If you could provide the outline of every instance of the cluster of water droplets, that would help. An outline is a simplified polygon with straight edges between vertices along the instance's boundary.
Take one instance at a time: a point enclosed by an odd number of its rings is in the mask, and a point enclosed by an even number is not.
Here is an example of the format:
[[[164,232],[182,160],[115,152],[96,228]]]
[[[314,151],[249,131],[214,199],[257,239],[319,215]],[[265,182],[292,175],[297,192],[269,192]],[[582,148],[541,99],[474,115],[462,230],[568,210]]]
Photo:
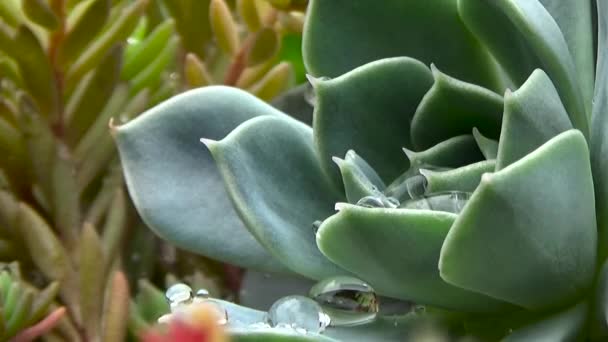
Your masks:
[[[180,283],[172,286],[167,290],[165,296],[170,305],[171,313],[158,319],[159,323],[169,323],[174,315],[182,313],[187,306],[196,303],[204,303],[218,311],[218,324],[251,330],[262,329],[279,329],[304,334],[321,334],[330,326],[351,326],[369,323],[377,318],[380,308],[378,296],[371,286],[362,280],[348,276],[337,276],[320,281],[311,288],[308,296],[294,295],[281,298],[273,303],[262,321],[244,325],[239,321],[229,322],[227,311],[218,303],[209,297],[208,291],[201,289],[195,293],[188,285]]]
[[[414,167],[399,177],[382,192],[374,188],[371,195],[361,198],[356,204],[363,207],[370,208],[393,208],[418,209],[449,212],[459,214],[472,195],[468,192],[454,191],[428,193],[428,180],[419,167]],[[429,165],[423,170],[443,171],[447,169],[435,167]],[[315,221],[317,230],[320,221]]]
[[[216,312],[218,319],[216,323],[220,325],[224,325],[228,323],[228,315],[226,310],[219,304],[211,299],[209,293],[206,289],[198,289],[195,294],[191,287],[182,283],[177,283],[168,288],[165,294],[166,299],[170,307],[171,314],[161,316],[158,320],[159,323],[168,323],[173,317],[173,315],[180,315],[190,304],[203,304],[212,309]]]

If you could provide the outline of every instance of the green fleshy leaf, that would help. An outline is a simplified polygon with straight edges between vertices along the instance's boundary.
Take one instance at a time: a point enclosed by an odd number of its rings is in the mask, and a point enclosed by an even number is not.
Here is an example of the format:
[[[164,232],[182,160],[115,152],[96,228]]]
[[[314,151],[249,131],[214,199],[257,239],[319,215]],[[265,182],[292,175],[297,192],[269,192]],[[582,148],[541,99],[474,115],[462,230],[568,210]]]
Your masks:
[[[587,315],[588,306],[584,301],[571,308],[567,309],[538,321],[517,329],[501,341],[505,342],[549,341],[576,341],[581,340]]]
[[[555,20],[563,34],[573,59],[580,82],[581,90],[584,101],[588,101],[593,97],[595,61],[593,42],[592,11],[591,1],[581,1],[541,0],[540,1]]]
[[[180,36],[183,45],[186,51],[190,51],[195,53],[203,60],[205,59],[207,42],[212,38],[212,33],[209,20],[202,20],[199,18],[209,18],[209,14],[210,0],[164,0],[162,1],[176,22],[176,28]]]
[[[550,80],[542,70],[536,69],[522,87],[513,93],[507,92],[505,96],[505,110],[501,134],[498,149],[496,170],[499,170],[520,159],[560,133],[573,128],[557,93]]]
[[[596,206],[598,217],[598,222],[599,242],[598,247],[600,255],[600,260],[604,260],[608,255],[608,158],[604,157],[608,154],[608,113],[608,4],[604,1],[597,1],[598,17],[598,58],[595,82],[596,86],[593,104],[591,152],[592,168],[594,176],[594,180],[596,199]]]
[[[458,167],[470,164],[484,159],[472,135],[460,135],[462,136],[453,137],[438,144],[424,151],[416,152],[404,149],[412,167],[419,166],[430,165],[444,167]]]
[[[449,191],[454,191],[473,192],[477,187],[481,180],[482,174],[489,172],[493,172],[495,168],[495,160],[486,160],[472,164],[471,164],[455,169],[444,171],[437,171],[421,169],[420,172],[427,179],[426,194]]]
[[[349,150],[346,154],[345,159],[334,157],[334,160],[340,169],[347,200],[351,203],[357,203],[358,200],[366,196],[373,195],[379,191],[383,191],[386,187],[384,183],[380,178],[372,167],[362,158],[356,154],[354,150]]]
[[[46,1],[42,0],[22,0],[22,9],[24,13],[31,20],[37,24],[42,26],[49,30],[56,30],[59,25],[59,20]]]
[[[290,269],[309,278],[318,279],[346,273],[327,260],[317,248],[312,225],[315,220],[322,220],[331,215],[333,205],[343,197],[325,175],[319,165],[314,152],[311,128],[291,118],[285,117],[262,117],[251,120],[241,125],[219,142],[205,141],[217,164],[229,194],[239,215],[249,230],[268,251]]]
[[[171,19],[167,19],[155,28],[144,41],[136,43],[131,46],[125,51],[124,62],[121,72],[121,78],[124,80],[128,80],[133,78],[140,72],[145,69],[147,65],[153,63],[158,56],[168,43],[175,29],[175,22]]]
[[[332,175],[335,181],[339,183],[337,168],[330,158],[334,156],[343,156],[349,149],[353,149],[372,165],[384,181],[389,181],[396,177],[408,167],[406,159],[402,157],[400,148],[410,146],[409,132],[410,122],[418,104],[433,82],[430,70],[420,62],[406,57],[379,60],[365,65],[331,81],[318,79],[312,81],[317,97],[313,123],[316,147],[321,157],[321,164],[325,171]]]
[[[485,88],[461,81],[444,74],[432,65],[431,67],[435,83],[421,101],[412,120],[411,127],[411,136],[413,145],[420,149],[425,149],[453,136],[470,133],[472,128],[476,127],[489,136],[495,138],[499,137],[503,106],[503,100],[501,96]]]
[[[477,129],[478,128],[473,128],[472,134],[480,150],[484,156],[487,160],[496,159],[498,152],[498,141],[490,139],[481,134]]]
[[[444,239],[457,215],[444,212],[420,210],[366,208],[342,203],[337,214],[324,221],[317,234],[317,243],[322,252],[332,261],[366,281],[379,293],[387,296],[445,308],[476,312],[494,312],[508,309],[510,305],[448,284],[440,278],[437,264]]]
[[[575,127],[581,130],[586,137],[590,131],[586,112],[590,110],[584,100],[581,91],[576,69],[565,39],[558,25],[548,12],[538,0],[459,0],[459,10],[462,18],[467,26],[490,50],[498,61],[506,70],[516,85],[522,84],[534,68],[544,69],[554,83]]]
[[[93,1],[82,2],[78,5],[87,7],[78,10],[79,13],[74,14],[76,9],[73,10],[68,21],[74,21],[69,26],[62,47],[58,52],[58,59],[60,64],[65,67],[71,62],[77,59],[87,46],[102,29],[109,17],[111,5],[111,0],[91,0]],[[78,16],[73,18],[74,15]]]
[[[67,122],[67,128],[66,132],[70,142],[76,144],[88,130],[102,110],[104,105],[112,94],[114,88],[119,80],[119,76],[122,51],[117,45],[106,55],[94,72],[86,76],[83,81],[78,84],[68,102],[65,111],[65,119]]]
[[[456,1],[385,0],[380,7],[375,0],[356,1],[346,0],[325,1],[321,0],[311,0],[308,7],[303,44],[304,61],[309,72],[316,76],[335,77],[370,62],[389,57],[408,56],[419,60],[426,64],[434,63],[447,73],[465,81],[482,85],[491,89],[499,88],[494,67],[487,53],[483,51],[459,18]]]
[[[58,99],[57,89],[56,89],[52,72],[52,68],[43,47],[37,37],[28,27],[21,25],[16,32],[12,45],[5,45],[9,50],[6,51],[17,61],[22,75],[28,75],[23,78],[29,92],[36,101],[44,116],[49,116],[56,111],[56,106]]]
[[[422,324],[432,321],[438,321],[444,318],[437,314],[427,313],[421,314],[412,312],[403,316],[391,317],[378,317],[373,322],[356,326],[348,327],[329,327],[321,334],[327,339],[333,339],[346,342],[365,342],[372,341],[395,342],[401,342],[414,332],[416,328]],[[257,331],[246,327],[256,323],[265,322],[265,318],[266,312],[252,309],[229,302],[216,299],[211,299],[219,304],[226,310],[231,323],[233,323],[237,326],[228,329],[234,331],[240,336]],[[257,330],[262,333],[273,331],[266,329]],[[305,336],[320,336],[311,334]]]
[[[544,309],[569,303],[582,294],[589,288],[595,272],[597,235],[595,217],[593,188],[588,152],[584,137],[579,131],[571,130],[559,135],[525,157],[496,173],[483,176],[481,183],[453,225],[442,248],[439,266],[442,278],[452,284],[510,302],[532,310]]]
[[[309,333],[305,334],[300,333],[286,329],[278,329],[268,328],[266,329],[242,329],[231,330],[229,334],[231,338],[231,341],[238,342],[337,342],[339,341],[322,335]]]
[[[161,236],[181,248],[241,266],[269,271],[284,270],[249,233],[233,209],[211,156],[200,144],[199,139],[203,136],[219,140],[241,123],[259,115],[281,115],[278,111],[245,92],[225,87],[209,87],[187,92],[177,96],[143,114],[136,119],[116,129],[115,135],[122,161],[129,191],[137,209],[148,226]]]

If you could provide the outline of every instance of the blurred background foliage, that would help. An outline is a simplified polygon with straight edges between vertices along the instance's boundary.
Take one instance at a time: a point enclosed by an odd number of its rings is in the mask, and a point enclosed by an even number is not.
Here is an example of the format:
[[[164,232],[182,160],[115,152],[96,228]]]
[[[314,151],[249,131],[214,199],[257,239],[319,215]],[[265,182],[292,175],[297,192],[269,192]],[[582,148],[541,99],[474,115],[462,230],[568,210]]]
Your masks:
[[[161,288],[179,280],[209,290],[213,296],[235,299],[239,278],[239,270],[178,250],[156,238],[138,218],[125,191],[121,168],[108,126],[111,120],[117,125],[127,121],[150,107],[179,92],[211,84],[222,84],[238,86],[268,101],[306,79],[299,49],[306,0],[0,0],[0,342],[12,338],[24,340],[42,334],[45,341],[116,341],[134,338],[168,310]]]

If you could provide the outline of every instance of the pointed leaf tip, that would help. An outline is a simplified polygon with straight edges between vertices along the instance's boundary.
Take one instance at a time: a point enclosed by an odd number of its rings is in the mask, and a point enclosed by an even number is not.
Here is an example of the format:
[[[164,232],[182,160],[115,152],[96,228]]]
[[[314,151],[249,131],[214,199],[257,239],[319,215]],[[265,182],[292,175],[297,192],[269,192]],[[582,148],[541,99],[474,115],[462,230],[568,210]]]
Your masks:
[[[204,138],[200,138],[200,142],[204,144],[209,150],[211,150],[213,146],[217,145],[218,141],[212,139]]]

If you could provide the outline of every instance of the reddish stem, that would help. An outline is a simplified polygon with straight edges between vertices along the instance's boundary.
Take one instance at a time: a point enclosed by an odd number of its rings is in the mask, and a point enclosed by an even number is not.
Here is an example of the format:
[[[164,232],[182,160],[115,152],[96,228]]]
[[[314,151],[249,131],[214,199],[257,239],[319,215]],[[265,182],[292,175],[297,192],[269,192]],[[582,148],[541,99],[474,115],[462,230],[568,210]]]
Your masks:
[[[43,335],[53,329],[58,323],[61,318],[65,315],[66,311],[66,307],[59,307],[52,312],[42,320],[36,324],[24,330],[13,338],[12,342],[29,342]]]

